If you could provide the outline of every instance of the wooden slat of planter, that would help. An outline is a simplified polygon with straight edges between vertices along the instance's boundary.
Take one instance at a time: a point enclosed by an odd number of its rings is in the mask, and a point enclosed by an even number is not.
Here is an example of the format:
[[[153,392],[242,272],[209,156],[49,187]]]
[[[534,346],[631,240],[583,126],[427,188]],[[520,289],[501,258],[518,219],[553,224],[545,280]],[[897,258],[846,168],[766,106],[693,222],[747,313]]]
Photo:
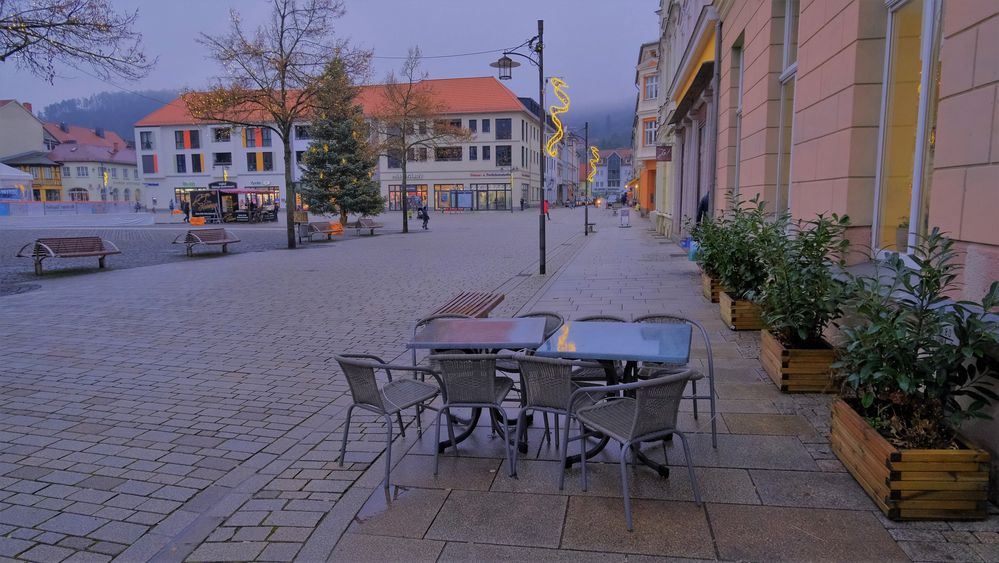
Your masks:
[[[891,508],[887,502],[888,489],[883,480],[879,481],[867,472],[869,468],[865,468],[860,454],[851,451],[847,448],[838,439],[831,439],[830,442],[833,450],[838,456],[845,466],[849,468],[852,475],[878,507],[886,514],[890,512]]]
[[[980,510],[968,511],[952,510],[930,509],[913,509],[911,510],[901,509],[894,511],[890,517],[897,520],[980,520],[985,519],[984,508]]]
[[[900,491],[911,490],[946,490],[951,491],[962,490],[966,491],[983,490],[987,490],[987,480],[983,481],[963,481],[951,480],[949,481],[942,480],[938,481],[891,481],[891,489]]]
[[[986,500],[988,495],[987,491],[898,491],[896,496],[901,500],[916,499],[941,500]]]
[[[702,272],[701,277],[702,295],[712,303],[719,303],[720,283],[706,274]]]
[[[845,426],[849,427],[853,435],[860,438],[864,443],[868,450],[884,460],[887,468],[886,461],[892,452],[898,451],[892,446],[872,428],[843,401],[835,401],[832,408],[838,411],[836,419]]]
[[[764,328],[760,315],[760,311],[758,306],[748,301],[736,300],[723,291],[719,295],[719,307],[721,316],[729,328],[736,330],[760,330]]]
[[[980,473],[970,473],[950,471],[891,471],[891,479],[897,481],[955,481],[978,482],[988,482],[988,475]]]
[[[967,450],[933,450],[913,449],[911,450],[899,450],[897,454],[892,456],[891,461],[906,462],[940,462],[944,461],[957,462],[986,462],[991,458],[985,451]]]

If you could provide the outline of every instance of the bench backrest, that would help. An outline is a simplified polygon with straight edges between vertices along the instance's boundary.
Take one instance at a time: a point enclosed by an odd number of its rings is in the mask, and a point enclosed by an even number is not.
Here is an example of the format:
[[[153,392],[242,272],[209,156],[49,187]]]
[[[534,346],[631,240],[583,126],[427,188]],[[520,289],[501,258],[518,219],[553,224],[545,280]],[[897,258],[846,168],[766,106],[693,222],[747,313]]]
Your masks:
[[[105,251],[103,241],[100,237],[92,236],[83,236],[79,237],[54,237],[37,239],[36,243],[43,244],[52,250],[56,254],[86,253],[91,252],[101,252]]]
[[[376,225],[373,219],[369,218],[363,218],[363,217],[359,219],[359,224],[363,227],[372,227]]]
[[[315,232],[321,232],[323,233],[330,232],[335,234],[343,232],[343,226],[338,222],[333,221],[329,222],[313,222],[309,223],[309,227]]]
[[[195,241],[199,239],[203,242],[216,242],[228,239],[225,229],[221,228],[214,228],[210,229],[204,229],[188,230],[188,241]],[[197,239],[194,238],[196,235]]]

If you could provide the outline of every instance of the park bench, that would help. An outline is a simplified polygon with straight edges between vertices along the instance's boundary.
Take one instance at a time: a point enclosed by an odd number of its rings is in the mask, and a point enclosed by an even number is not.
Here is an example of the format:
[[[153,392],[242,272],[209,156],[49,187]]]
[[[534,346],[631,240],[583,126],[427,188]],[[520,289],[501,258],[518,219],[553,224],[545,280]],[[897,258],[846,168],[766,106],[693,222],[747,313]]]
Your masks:
[[[481,318],[488,317],[489,313],[505,299],[503,294],[472,292],[461,292],[450,301],[433,312],[433,315],[448,314],[457,314],[464,315],[475,318]]]
[[[228,253],[228,244],[240,242],[239,238],[233,235],[223,228],[210,228],[206,229],[192,229],[174,239],[173,244],[182,244],[186,245],[186,254],[193,257],[193,247],[196,245],[221,245],[222,249],[222,253]]]
[[[311,243],[314,235],[327,235],[327,240],[331,240],[334,235],[339,236],[344,234],[344,227],[338,222],[335,221],[331,222],[311,222],[307,224],[304,234]],[[299,242],[301,242],[302,234],[300,230]]]
[[[46,258],[62,258],[99,257],[99,268],[106,268],[106,256],[122,252],[112,243],[96,236],[79,236],[77,237],[58,237],[40,238],[23,246],[15,256],[20,257],[29,257],[34,259],[35,275],[42,275],[42,261]],[[24,253],[30,246],[31,252]]]
[[[383,225],[374,221],[374,220],[370,218],[363,217],[358,219],[358,221],[350,225],[352,227],[357,229],[357,234],[360,234],[361,229],[368,229],[371,236],[373,236],[376,229],[383,228]]]
[[[591,222],[587,223],[586,224],[585,228],[587,233],[594,233],[595,229],[596,223]]]

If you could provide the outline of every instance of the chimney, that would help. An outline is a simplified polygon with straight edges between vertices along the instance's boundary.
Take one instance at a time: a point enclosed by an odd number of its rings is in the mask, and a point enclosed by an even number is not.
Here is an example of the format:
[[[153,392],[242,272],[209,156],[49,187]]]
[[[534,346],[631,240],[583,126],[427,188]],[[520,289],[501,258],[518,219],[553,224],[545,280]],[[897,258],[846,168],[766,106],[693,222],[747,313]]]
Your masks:
[[[113,144],[113,147],[112,154],[116,154],[119,150],[119,144],[116,140]]]
[[[94,131],[95,135],[101,138],[105,138],[105,133],[104,128],[99,127],[94,129]]]
[[[65,122],[60,122],[59,125],[60,130],[61,130],[65,133],[69,133],[69,127],[67,123]]]
[[[21,104],[29,113],[33,113],[32,108],[32,104],[28,102],[22,102]]]

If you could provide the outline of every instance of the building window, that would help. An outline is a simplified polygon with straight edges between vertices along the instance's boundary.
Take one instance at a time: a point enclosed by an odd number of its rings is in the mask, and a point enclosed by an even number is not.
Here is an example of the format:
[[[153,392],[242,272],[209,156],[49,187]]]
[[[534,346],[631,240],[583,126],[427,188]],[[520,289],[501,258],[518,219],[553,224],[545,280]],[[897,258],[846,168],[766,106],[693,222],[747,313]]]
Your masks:
[[[740,36],[737,40],[732,52],[733,64],[731,79],[731,87],[734,91],[734,97],[736,101],[736,107],[734,115],[734,143],[735,147],[734,156],[735,161],[732,182],[732,193],[738,194],[739,190],[741,167],[741,140],[742,135],[744,58],[743,45],[744,37]]]
[[[131,199],[131,190],[128,188],[123,189],[124,201],[130,201]]]
[[[53,168],[49,167],[45,167],[43,170],[44,179],[49,180],[53,179]]]
[[[512,166],[512,147],[509,145],[500,145],[496,147],[496,166]]]
[[[295,125],[295,135],[296,139],[303,140],[307,140],[312,138],[309,126],[305,125]]]
[[[232,166],[232,152],[223,152],[221,153],[213,153],[213,166]]]
[[[203,170],[203,154],[191,154],[191,169],[192,173],[201,173]]]
[[[451,119],[449,123],[450,127],[457,129],[461,128],[462,121],[459,117],[459,119]]]
[[[410,161],[423,162],[428,160],[428,149],[425,147],[411,147],[407,153],[407,160]]]
[[[389,150],[387,156],[387,168],[392,169],[397,169],[401,168],[401,151],[397,150]]]
[[[118,169],[113,167],[109,170],[111,170],[111,177],[117,179],[118,177]]]
[[[140,133],[140,148],[143,150],[152,150],[154,147],[152,137],[152,132],[144,131]]]
[[[644,97],[645,100],[653,100],[658,98],[658,74],[652,74],[644,77],[644,83],[643,87]]]
[[[650,118],[643,121],[643,146],[654,146],[655,144],[657,126],[657,122],[656,118]]]
[[[181,150],[185,148],[184,135],[184,131],[179,130],[174,132],[175,136],[175,147],[177,150]]]
[[[937,88],[940,70],[938,62],[941,2],[937,0],[909,0],[892,6],[889,13],[878,156],[876,208],[872,246],[878,250],[895,250],[906,253],[928,229],[928,207],[936,125]]]
[[[271,136],[271,130],[268,128],[261,128],[261,136],[262,142],[261,147],[272,147]],[[266,154],[271,154],[269,153],[263,153]]]
[[[418,131],[420,135],[427,135],[428,133],[427,122],[425,121],[420,121],[418,124]]]
[[[435,148],[435,161],[462,161],[462,148],[460,147],[439,147]]]
[[[230,142],[231,138],[231,127],[219,127],[212,129],[213,135],[213,141],[217,143],[224,142]]]
[[[512,118],[500,118],[496,120],[496,140],[507,140],[512,139]]]
[[[483,146],[482,149],[482,160],[490,160],[491,158],[491,146]]]
[[[76,175],[79,177],[88,177],[89,173],[89,171],[88,167],[84,166],[77,166],[76,169]]]
[[[184,154],[179,154],[175,156],[176,160],[176,173],[186,173],[186,158]]]
[[[63,177],[69,177],[71,176],[70,171],[70,167],[65,165],[62,169],[62,173]]]
[[[83,188],[73,188],[69,190],[69,196],[71,201],[89,201],[89,194],[87,190]]]
[[[477,152],[478,148],[475,146],[470,146],[469,149],[469,159],[470,161],[474,161],[478,159],[477,156]]]
[[[482,132],[485,133],[489,133],[491,130],[491,124],[490,119],[482,119]]]
[[[305,151],[296,151],[295,154],[295,162],[300,165],[302,164],[302,160]]]
[[[263,171],[273,171],[273,152],[262,152],[263,158]]]
[[[475,119],[470,119],[468,122],[468,127],[469,131],[473,133],[477,132],[477,120]]]
[[[252,172],[257,170],[257,159],[256,157],[257,153],[249,152],[246,154],[247,170]]]
[[[143,173],[150,174],[157,172],[157,164],[155,155],[142,155],[142,167]]]
[[[269,152],[249,152],[247,155],[247,167],[248,171],[273,171],[273,153]]]
[[[793,128],[794,98],[797,64],[797,37],[800,0],[788,0],[786,4],[784,34],[783,71],[779,78],[780,88],[780,101],[777,182],[774,209],[779,213],[787,211],[790,207],[791,187],[790,177],[793,158],[792,135]]]

